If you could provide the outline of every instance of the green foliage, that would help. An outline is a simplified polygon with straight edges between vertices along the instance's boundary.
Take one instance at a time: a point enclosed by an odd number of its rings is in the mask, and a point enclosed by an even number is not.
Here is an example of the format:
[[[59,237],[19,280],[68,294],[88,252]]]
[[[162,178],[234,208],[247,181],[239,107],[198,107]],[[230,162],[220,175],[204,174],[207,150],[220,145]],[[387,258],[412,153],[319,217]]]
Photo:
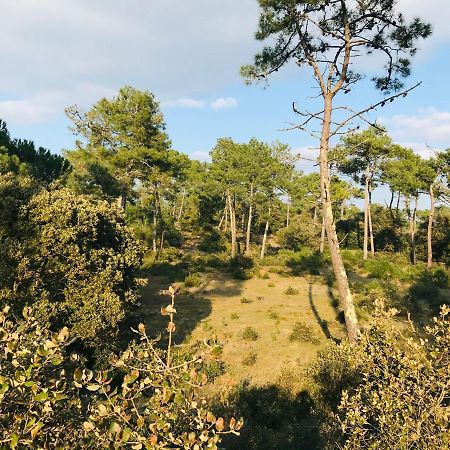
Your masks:
[[[243,255],[239,255],[230,259],[228,266],[228,270],[232,277],[239,280],[246,280],[252,278],[253,274],[252,269],[254,264],[252,259]]]
[[[410,330],[411,337],[407,336],[398,328],[385,328],[386,313],[380,315],[363,337],[357,347],[353,347],[349,356],[350,362],[362,375],[362,380],[353,392],[344,391],[340,405],[340,424],[345,437],[345,449],[362,449],[385,448],[393,449],[420,448],[436,450],[446,448],[450,445],[450,426],[447,394],[450,387],[450,309],[443,308],[440,315],[425,330],[425,335],[418,333],[415,329]],[[392,317],[392,311],[386,318]]]
[[[208,381],[212,382],[216,378],[224,374],[225,372],[225,366],[224,362],[216,359],[212,359],[209,363],[206,364],[204,370],[207,377]]]
[[[8,238],[7,244],[1,248],[3,284],[0,294],[0,303],[10,303],[15,312],[20,312],[24,305],[35,305],[35,315],[44,323],[51,324],[55,329],[68,325],[73,336],[79,339],[83,345],[93,346],[99,349],[111,344],[117,332],[119,323],[137,300],[140,281],[135,278],[135,270],[141,265],[142,251],[126,226],[120,213],[105,202],[96,202],[90,197],[77,195],[67,189],[43,190],[36,194],[17,211],[13,232]],[[2,222],[0,226],[4,234],[6,224]]]
[[[247,341],[256,341],[259,337],[259,335],[255,329],[250,326],[249,326],[245,328],[242,334],[242,338]]]
[[[232,313],[230,316],[231,320],[237,320],[239,319],[239,315],[236,313]]]
[[[201,286],[202,282],[202,278],[201,277],[198,273],[188,275],[185,279],[184,282],[185,287],[197,287]]]
[[[243,423],[233,418],[228,422],[206,410],[203,399],[199,397],[197,387],[205,384],[207,377],[202,371],[201,354],[179,365],[170,367],[164,363],[166,356],[165,352],[156,348],[146,335],[144,325],[139,326],[140,342],[131,345],[126,351],[116,358],[106,370],[95,373],[80,366],[75,355],[71,357],[65,352],[70,333],[66,327],[56,334],[43,329],[28,309],[24,309],[24,320],[14,321],[6,307],[0,315],[0,364],[2,371],[0,378],[0,440],[10,448],[132,448],[136,449],[155,448],[216,449],[224,432],[237,434]]]
[[[240,300],[241,303],[244,304],[248,304],[253,303],[253,300],[249,299],[245,297],[242,297]]]
[[[202,238],[198,246],[199,250],[210,253],[217,253],[221,252],[225,250],[225,245],[222,236],[217,230],[213,230],[204,234],[203,234]]]
[[[315,331],[308,325],[299,321],[294,324],[293,329],[289,336],[289,341],[294,342],[294,341],[303,342],[309,342],[315,344],[319,344],[320,340]]]

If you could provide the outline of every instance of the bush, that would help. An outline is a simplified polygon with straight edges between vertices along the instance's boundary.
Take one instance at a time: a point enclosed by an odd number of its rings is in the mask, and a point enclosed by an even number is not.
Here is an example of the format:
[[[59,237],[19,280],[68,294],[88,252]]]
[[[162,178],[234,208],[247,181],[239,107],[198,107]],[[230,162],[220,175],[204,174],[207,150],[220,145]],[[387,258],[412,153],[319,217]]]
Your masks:
[[[254,301],[245,297],[242,297],[240,301],[243,304],[249,304],[253,302]]]
[[[222,236],[218,231],[214,229],[204,234],[198,246],[199,250],[209,253],[218,253],[224,251],[226,247]]]
[[[186,277],[184,281],[185,287],[189,288],[190,287],[197,287],[201,286],[202,282],[202,279],[200,275],[195,273],[196,274],[191,274]]]
[[[259,335],[254,328],[253,328],[249,326],[245,328],[242,335],[243,339],[247,341],[256,341],[259,337]]]
[[[9,275],[2,279],[3,288],[0,292],[0,304],[9,303],[17,314],[26,305],[35,305],[34,311],[39,320],[57,329],[63,326],[68,326],[74,338],[78,338],[87,347],[103,348],[112,344],[117,333],[119,323],[138,300],[138,288],[141,283],[134,276],[142,261],[142,249],[126,226],[121,213],[104,201],[96,201],[88,196],[75,194],[66,188],[52,191],[43,190],[31,198],[19,211],[15,225],[16,233],[7,246],[0,251],[7,253],[6,258],[9,262]]]
[[[229,260],[228,270],[232,277],[236,279],[242,280],[246,280],[252,278],[253,274],[251,270],[253,267],[253,261],[251,258],[239,255]]]
[[[252,352],[253,353],[249,353],[242,361],[242,364],[245,366],[253,366],[256,364],[257,358],[257,354]]]
[[[300,292],[296,289],[290,286],[284,291],[285,296],[286,295],[298,295],[299,293]]]
[[[293,329],[289,336],[289,341],[309,342],[315,344],[321,342],[317,335],[312,328],[308,325],[301,322],[295,322]]]
[[[439,317],[435,318],[432,324],[425,329],[425,336],[421,335],[415,330],[411,330],[411,337],[405,335],[400,328],[392,328],[386,329],[384,325],[386,319],[392,319],[394,312],[386,313],[380,312],[374,324],[363,336],[357,347],[352,347],[349,356],[351,365],[362,374],[362,381],[353,392],[344,391],[340,405],[340,423],[345,439],[344,448],[350,450],[381,448],[396,450],[411,448],[436,450],[450,447],[450,427],[448,401],[448,393],[450,382],[450,308],[444,306]]]

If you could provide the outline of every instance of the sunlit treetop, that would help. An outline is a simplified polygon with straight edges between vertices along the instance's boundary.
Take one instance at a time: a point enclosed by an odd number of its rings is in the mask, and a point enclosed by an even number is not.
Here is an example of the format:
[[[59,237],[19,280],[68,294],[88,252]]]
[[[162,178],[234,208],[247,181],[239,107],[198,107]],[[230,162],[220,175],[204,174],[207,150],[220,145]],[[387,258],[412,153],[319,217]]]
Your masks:
[[[411,74],[411,58],[416,53],[418,39],[430,36],[432,32],[432,26],[419,18],[407,21],[401,12],[397,10],[397,2],[393,0],[259,0],[261,11],[256,39],[272,41],[255,56],[254,64],[242,68],[241,73],[248,82],[266,78],[291,61],[300,66],[309,65],[313,69],[316,79],[321,78],[320,85],[323,94],[334,94],[341,90],[348,91],[351,84],[363,78],[359,70],[355,70],[357,56],[376,54],[384,58],[384,66],[382,71],[373,77],[376,87],[385,92],[399,91],[403,86],[402,80]]]

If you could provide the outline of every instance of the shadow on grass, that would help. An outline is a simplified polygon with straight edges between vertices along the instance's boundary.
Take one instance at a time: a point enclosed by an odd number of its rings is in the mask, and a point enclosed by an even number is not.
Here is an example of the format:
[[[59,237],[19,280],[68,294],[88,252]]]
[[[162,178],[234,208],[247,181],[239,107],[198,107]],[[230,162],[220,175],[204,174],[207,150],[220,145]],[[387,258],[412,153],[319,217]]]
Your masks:
[[[312,289],[313,283],[310,282],[309,285],[309,293],[308,291],[309,302],[311,309],[316,320],[323,332],[327,339],[333,340],[335,342],[339,344],[340,340],[332,336],[332,335],[329,329],[327,322],[321,318],[319,313],[314,303]]]
[[[323,448],[319,430],[319,421],[314,415],[314,405],[309,393],[303,391],[295,395],[277,385],[258,387],[244,383],[233,395],[229,400],[231,406],[227,408],[218,408],[218,414],[232,415],[245,418],[245,423],[239,437],[231,435],[224,437],[223,446],[228,450],[294,450],[305,449],[314,450]]]

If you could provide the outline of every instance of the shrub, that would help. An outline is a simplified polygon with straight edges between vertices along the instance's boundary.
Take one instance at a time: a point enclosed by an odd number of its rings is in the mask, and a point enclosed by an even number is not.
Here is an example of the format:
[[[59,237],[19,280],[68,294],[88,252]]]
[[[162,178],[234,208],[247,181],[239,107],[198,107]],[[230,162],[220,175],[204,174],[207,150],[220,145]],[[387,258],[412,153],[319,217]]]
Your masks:
[[[185,279],[184,282],[185,287],[197,287],[201,286],[202,282],[202,279],[200,275],[196,273],[188,275]]]
[[[2,251],[9,252],[9,275],[3,279],[3,288],[0,292],[0,304],[9,303],[16,313],[20,313],[24,305],[35,305],[34,311],[37,318],[55,329],[68,326],[74,338],[78,338],[84,346],[102,348],[112,344],[117,333],[119,323],[138,300],[138,288],[141,283],[135,277],[135,270],[140,266],[142,259],[142,249],[126,226],[121,213],[104,201],[96,201],[87,195],[77,195],[66,188],[52,191],[43,190],[36,194],[21,208],[16,220],[16,235],[9,248]]]
[[[79,366],[77,359],[67,354],[67,343],[70,338],[68,328],[54,334],[42,327],[29,310],[24,309],[24,320],[14,321],[6,307],[0,314],[0,366],[2,370],[0,377],[0,439],[4,448],[159,448],[214,449],[221,440],[221,434],[225,431],[238,432],[243,423],[233,418],[227,423],[204,408],[205,402],[200,398],[196,387],[206,383],[207,377],[202,368],[202,354],[184,360],[182,364],[170,365],[169,358],[170,344],[167,351],[157,349],[147,336],[143,324],[139,325],[140,342],[132,344],[126,351],[116,358],[106,370],[95,373]]]
[[[286,295],[298,295],[299,293],[300,292],[296,289],[290,286],[284,291],[285,296]]]
[[[254,301],[245,297],[242,297],[240,301],[243,304],[249,304],[253,302]]]
[[[244,340],[249,341],[256,341],[259,337],[259,335],[255,329],[249,326],[244,329],[242,336]]]
[[[225,244],[221,235],[217,230],[214,229],[204,234],[198,246],[199,250],[209,253],[217,253],[221,252],[225,250]]]
[[[344,391],[340,405],[340,423],[345,439],[344,448],[348,450],[382,448],[397,450],[408,448],[427,449],[435,450],[448,448],[450,444],[450,427],[448,401],[448,393],[450,382],[450,308],[443,307],[440,315],[425,330],[425,337],[412,328],[408,337],[399,327],[385,328],[385,319],[392,319],[394,311],[387,313],[378,310],[378,315],[373,325],[363,336],[359,344],[348,352],[351,365],[362,374],[362,381],[352,392]]]
[[[249,353],[242,361],[242,364],[245,366],[253,366],[256,364],[257,358],[257,354],[252,352],[253,353]]]
[[[225,365],[223,361],[221,361],[213,359],[208,363],[206,364],[205,368],[205,372],[207,376],[208,381],[212,381],[219,376],[223,375],[225,372]]]
[[[230,317],[232,320],[236,320],[239,319],[239,315],[236,313],[232,313],[230,316]]]
[[[253,268],[253,260],[245,256],[239,255],[229,260],[228,270],[232,277],[236,279],[242,280],[246,280],[252,278],[253,274],[251,269]]]
[[[289,336],[289,341],[294,342],[292,341],[309,342],[315,344],[321,342],[317,335],[312,328],[308,325],[302,322],[295,322],[293,329]]]

